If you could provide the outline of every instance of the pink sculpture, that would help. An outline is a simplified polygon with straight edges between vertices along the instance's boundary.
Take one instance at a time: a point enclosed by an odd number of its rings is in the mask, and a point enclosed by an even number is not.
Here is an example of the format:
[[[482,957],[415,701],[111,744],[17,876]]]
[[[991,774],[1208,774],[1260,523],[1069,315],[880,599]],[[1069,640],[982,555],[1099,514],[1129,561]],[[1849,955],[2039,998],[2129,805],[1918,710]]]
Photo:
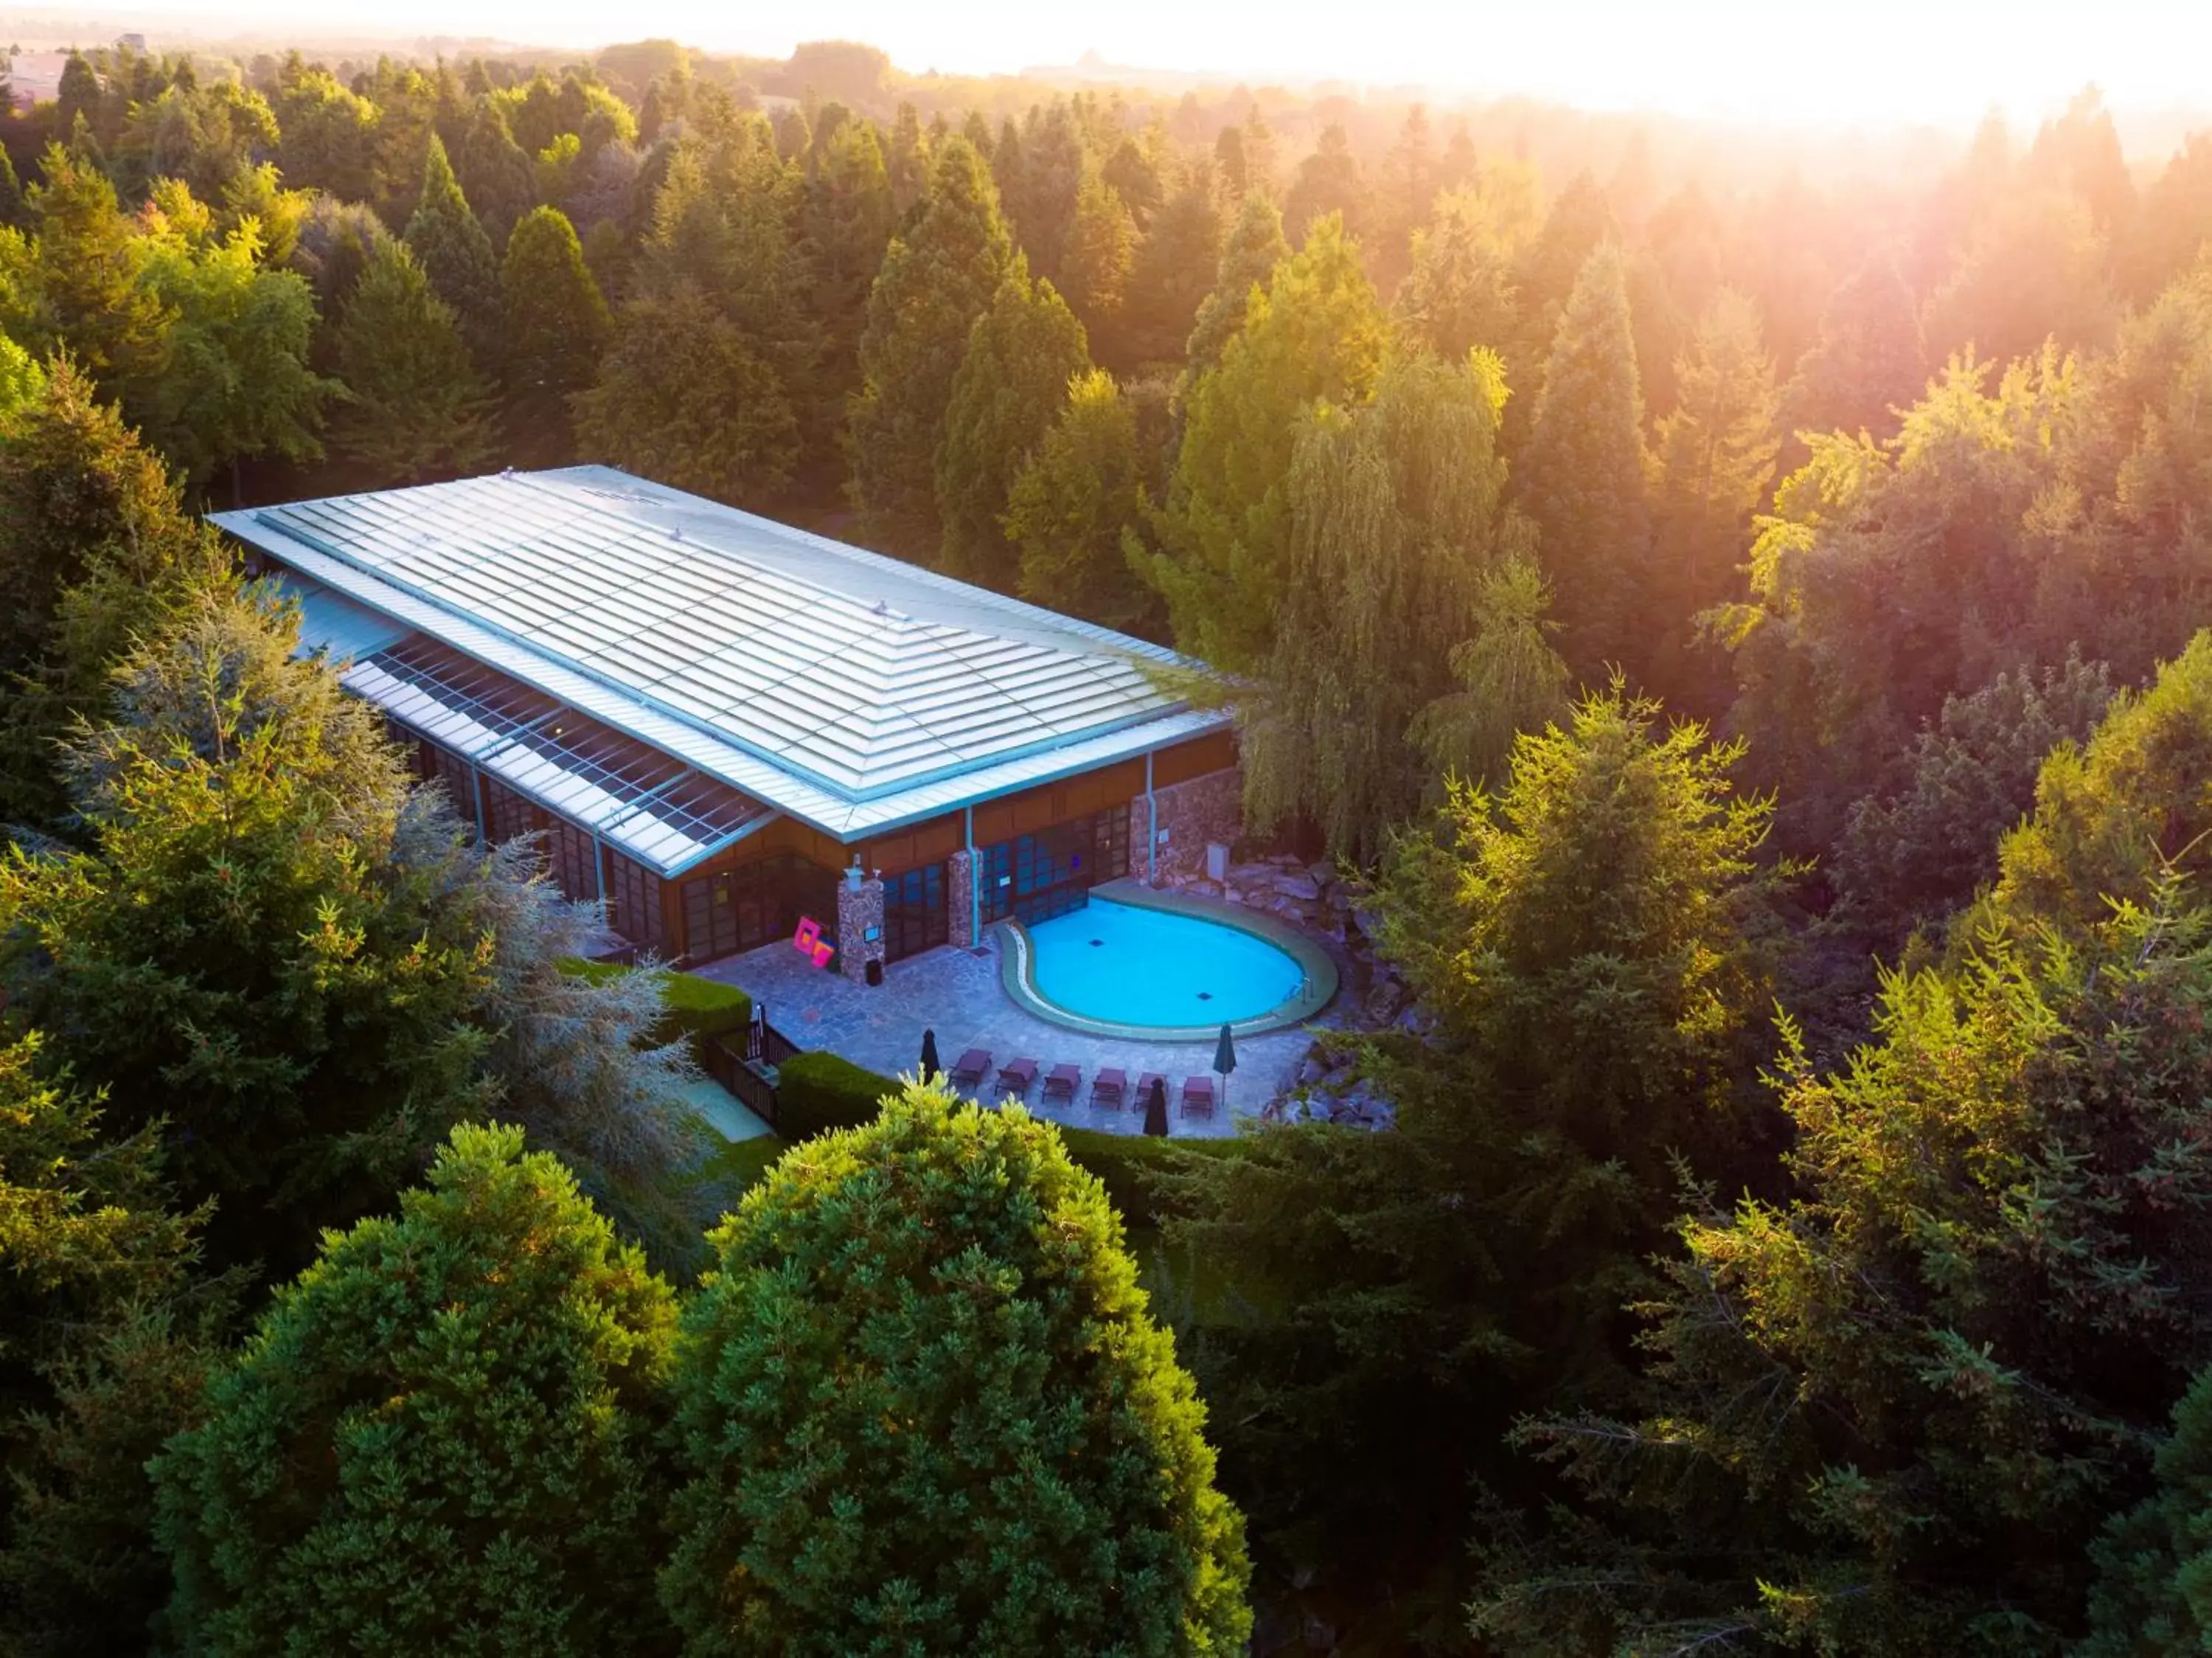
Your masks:
[[[826,966],[835,954],[835,945],[822,939],[820,924],[811,917],[802,917],[794,932],[792,942],[795,948],[810,958],[813,966],[818,968]]]

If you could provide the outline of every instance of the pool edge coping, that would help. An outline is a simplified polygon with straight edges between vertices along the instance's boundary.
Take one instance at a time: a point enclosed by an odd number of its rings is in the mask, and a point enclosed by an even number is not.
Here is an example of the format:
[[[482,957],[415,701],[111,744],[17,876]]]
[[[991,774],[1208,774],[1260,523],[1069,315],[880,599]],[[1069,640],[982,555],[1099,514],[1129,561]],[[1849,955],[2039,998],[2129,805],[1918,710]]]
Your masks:
[[[1151,888],[1127,876],[1091,888],[1091,895],[1133,908],[1148,908],[1224,925],[1259,938],[1290,954],[1301,968],[1310,991],[1247,1020],[1228,1021],[1233,1037],[1267,1035],[1306,1024],[1328,1009],[1340,989],[1340,975],[1334,961],[1314,939],[1278,917],[1224,902]],[[1158,1044],[1202,1042],[1218,1036],[1219,1023],[1184,1027],[1133,1026],[1094,1018],[1066,1009],[1043,997],[1036,987],[1034,953],[1027,928],[1018,920],[1006,919],[991,924],[1005,938],[999,961],[1001,988],[1019,1009],[1045,1022],[1087,1035]]]

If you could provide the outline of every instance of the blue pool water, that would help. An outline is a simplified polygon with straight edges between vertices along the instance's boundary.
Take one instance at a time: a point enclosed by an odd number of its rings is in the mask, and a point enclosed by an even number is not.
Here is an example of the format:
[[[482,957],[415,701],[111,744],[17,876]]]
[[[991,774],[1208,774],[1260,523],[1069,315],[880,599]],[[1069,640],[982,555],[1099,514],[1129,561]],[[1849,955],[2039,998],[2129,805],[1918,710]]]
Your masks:
[[[1123,1024],[1158,1027],[1208,1026],[1250,1019],[1271,1011],[1297,992],[1304,975],[1294,957],[1253,933],[1188,915],[1117,903],[1093,897],[1086,907],[1030,927],[1036,988],[1042,997],[1073,1013]]]

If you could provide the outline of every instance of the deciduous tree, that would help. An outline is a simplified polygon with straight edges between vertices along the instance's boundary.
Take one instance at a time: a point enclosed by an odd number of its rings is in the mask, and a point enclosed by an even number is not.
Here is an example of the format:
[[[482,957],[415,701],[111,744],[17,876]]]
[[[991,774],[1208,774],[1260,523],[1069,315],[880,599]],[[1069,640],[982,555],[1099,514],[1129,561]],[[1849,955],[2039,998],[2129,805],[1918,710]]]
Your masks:
[[[1421,353],[1400,358],[1383,368],[1370,402],[1351,411],[1318,403],[1298,438],[1286,487],[1291,529],[1279,625],[1262,687],[1248,700],[1242,747],[1247,820],[1259,834],[1287,820],[1306,820],[1318,827],[1333,855],[1371,863],[1391,829],[1419,806],[1431,778],[1410,730],[1425,707],[1453,688],[1452,653],[1474,632],[1477,582],[1485,569],[1527,548],[1528,527],[1504,507],[1505,466],[1497,442],[1505,394],[1500,364],[1488,354],[1450,364]]]
[[[1167,602],[1178,645],[1232,674],[1263,668],[1274,644],[1278,605],[1289,568],[1288,475],[1301,413],[1316,398],[1352,407],[1364,401],[1379,369],[1386,325],[1353,246],[1332,219],[1316,223],[1301,250],[1279,266],[1264,295],[1253,296],[1245,321],[1225,349],[1219,366],[1200,376],[1190,395],[1188,418],[1159,526],[1164,550],[1152,556],[1146,569]]]

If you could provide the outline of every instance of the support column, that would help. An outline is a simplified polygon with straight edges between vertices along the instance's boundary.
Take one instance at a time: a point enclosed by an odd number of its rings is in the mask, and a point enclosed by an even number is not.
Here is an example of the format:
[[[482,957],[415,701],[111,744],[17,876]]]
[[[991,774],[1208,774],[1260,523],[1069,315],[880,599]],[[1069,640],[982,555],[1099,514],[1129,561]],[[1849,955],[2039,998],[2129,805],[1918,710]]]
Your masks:
[[[946,862],[948,889],[947,900],[949,941],[956,948],[972,948],[977,942],[976,932],[978,899],[975,877],[975,855],[971,848],[963,848],[951,854]]]
[[[882,933],[884,916],[884,884],[878,879],[867,879],[855,884],[847,879],[838,884],[836,934],[839,970],[855,982],[865,980],[867,962],[883,960],[887,948]]]
[[[1146,756],[1146,852],[1145,884],[1156,887],[1158,840],[1158,802],[1154,789],[1154,753],[1148,751]]]

